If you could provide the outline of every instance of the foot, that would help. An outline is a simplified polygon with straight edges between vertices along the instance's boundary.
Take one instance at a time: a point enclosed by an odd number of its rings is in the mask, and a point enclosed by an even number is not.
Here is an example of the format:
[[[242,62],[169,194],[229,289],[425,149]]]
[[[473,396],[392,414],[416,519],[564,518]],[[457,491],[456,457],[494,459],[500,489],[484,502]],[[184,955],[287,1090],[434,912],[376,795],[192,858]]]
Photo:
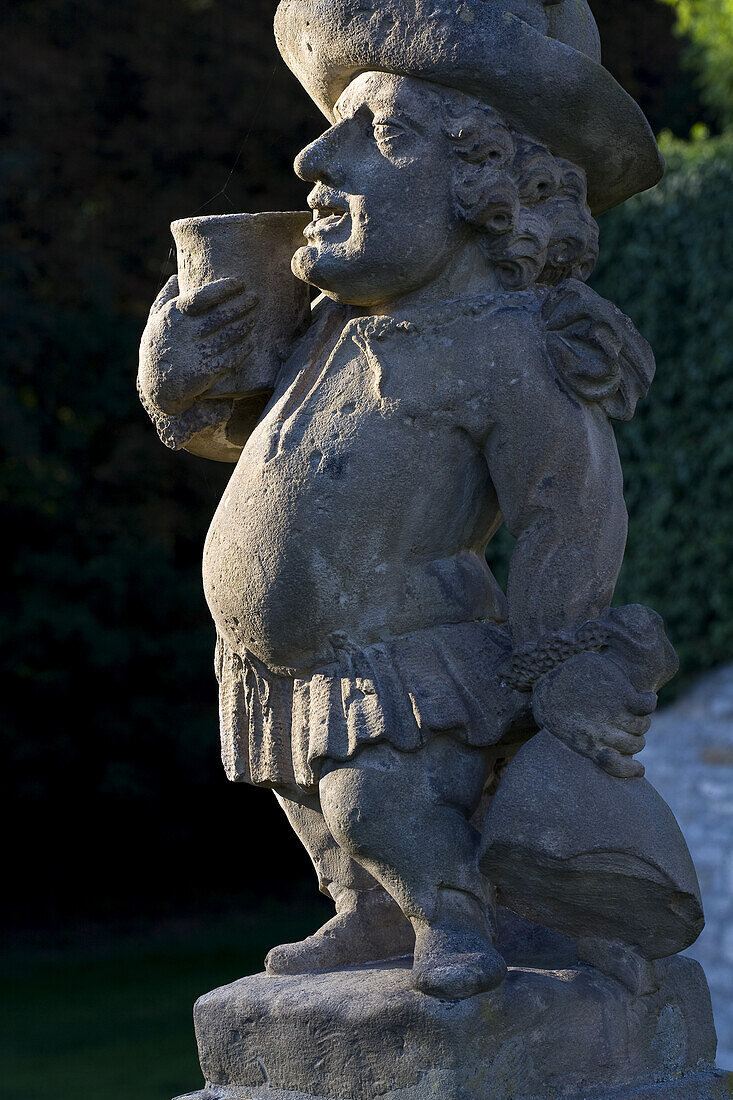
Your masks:
[[[506,962],[488,939],[473,930],[429,927],[423,927],[417,931],[412,975],[414,988],[421,993],[443,1000],[462,1000],[490,990],[501,984],[507,973]]]
[[[652,994],[659,990],[661,981],[659,972],[654,960],[646,959],[635,949],[618,941],[612,941],[597,937],[585,937],[577,941],[577,953],[580,961],[592,965],[603,974],[620,982],[636,997]]]
[[[300,942],[278,946],[270,951],[265,962],[267,971],[272,974],[299,974],[332,971],[346,966],[363,964],[401,957],[412,953],[415,940],[412,926],[396,904],[383,890],[371,890],[362,892],[344,891],[337,898],[337,914],[311,936]]]

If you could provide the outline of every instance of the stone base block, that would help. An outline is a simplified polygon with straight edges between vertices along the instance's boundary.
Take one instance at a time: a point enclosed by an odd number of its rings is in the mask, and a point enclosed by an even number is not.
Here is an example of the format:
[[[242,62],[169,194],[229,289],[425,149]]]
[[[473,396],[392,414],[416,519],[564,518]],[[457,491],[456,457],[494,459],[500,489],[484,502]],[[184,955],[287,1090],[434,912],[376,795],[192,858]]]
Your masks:
[[[376,968],[352,968],[324,975],[284,976],[254,975],[207,994],[195,1006],[195,1020],[200,1059],[207,1087],[185,1100],[558,1100],[719,1100],[730,1095],[723,1077],[714,1070],[716,1040],[707,982],[695,961],[679,957],[658,964],[658,989],[634,997],[622,984],[583,964],[561,971],[514,968],[500,989],[459,1003],[437,1001],[414,992],[409,985],[409,960]]]
[[[686,1077],[676,1082],[656,1084],[609,1094],[592,1094],[610,1100],[729,1100],[733,1095],[733,1074],[705,1073]],[[262,1089],[239,1089],[212,1087],[178,1098],[178,1100],[329,1100],[329,1098],[317,1097],[305,1093],[271,1089],[267,1086]],[[427,1086],[431,1091],[411,1092],[414,1097],[436,1099],[445,1096],[438,1081],[437,1087]],[[391,1097],[411,1096],[409,1092],[385,1094]],[[515,1094],[515,1100],[524,1100],[524,1094]],[[473,1100],[486,1100],[483,1094]]]

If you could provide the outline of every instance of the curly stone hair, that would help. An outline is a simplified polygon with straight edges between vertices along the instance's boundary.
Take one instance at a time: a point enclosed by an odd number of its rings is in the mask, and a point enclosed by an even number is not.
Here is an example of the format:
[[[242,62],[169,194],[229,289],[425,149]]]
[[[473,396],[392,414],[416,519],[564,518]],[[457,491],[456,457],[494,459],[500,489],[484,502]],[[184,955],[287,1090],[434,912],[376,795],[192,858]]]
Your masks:
[[[598,228],[588,205],[585,173],[581,168],[551,154],[545,146],[512,130],[496,110],[462,93],[444,88],[435,88],[443,116],[443,128],[456,156],[455,198],[458,214],[481,233],[481,244],[507,290],[520,290],[534,283],[554,285],[569,277],[585,281],[590,277],[598,257]]]

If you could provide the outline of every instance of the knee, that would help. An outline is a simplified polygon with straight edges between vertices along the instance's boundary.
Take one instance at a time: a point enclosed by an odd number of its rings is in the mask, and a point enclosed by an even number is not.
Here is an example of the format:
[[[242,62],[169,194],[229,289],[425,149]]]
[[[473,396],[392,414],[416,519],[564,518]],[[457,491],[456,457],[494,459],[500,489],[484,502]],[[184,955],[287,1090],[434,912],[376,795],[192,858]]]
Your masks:
[[[323,813],[334,839],[357,858],[393,848],[398,834],[405,828],[406,819],[423,800],[418,792],[420,763],[416,755],[401,754],[385,743],[366,747],[354,759],[344,764],[332,764],[325,768],[319,791]]]
[[[319,791],[322,810],[333,837],[354,854],[386,847],[390,850],[399,844],[399,835],[407,829],[418,835],[439,820],[445,828],[455,828],[457,818],[470,816],[479,801],[487,773],[486,752],[459,745],[447,739],[435,739],[417,753],[401,753],[385,743],[365,747],[357,757],[347,763],[331,763],[325,767]]]
[[[357,767],[346,765],[331,769],[322,779],[320,785],[320,794],[322,810],[330,831],[340,845],[356,855],[371,848],[375,837],[375,821],[380,816],[378,803],[379,793],[370,775]]]

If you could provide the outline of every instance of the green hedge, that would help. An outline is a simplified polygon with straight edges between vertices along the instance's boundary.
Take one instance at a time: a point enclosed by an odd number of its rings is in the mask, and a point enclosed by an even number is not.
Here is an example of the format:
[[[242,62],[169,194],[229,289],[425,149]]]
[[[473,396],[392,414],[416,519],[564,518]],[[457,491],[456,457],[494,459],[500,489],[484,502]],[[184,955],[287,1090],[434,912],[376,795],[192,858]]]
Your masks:
[[[601,218],[601,258],[593,280],[594,288],[626,311],[655,349],[658,373],[648,398],[641,404],[632,423],[620,425],[617,432],[624,469],[630,528],[627,556],[617,592],[618,603],[637,601],[653,606],[665,617],[669,634],[681,656],[682,678],[733,657],[733,134],[683,143],[668,138],[661,140],[669,169],[661,185]],[[508,547],[503,544],[499,556],[505,558]]]
[[[638,601],[654,606],[666,619],[669,633],[680,654],[684,675],[733,659],[733,250],[733,133],[725,137],[684,143],[662,140],[669,170],[661,186],[601,218],[602,254],[594,281],[595,289],[618,304],[631,317],[655,349],[658,373],[650,393],[633,421],[618,430],[631,523],[627,557],[617,593],[621,602]]]

